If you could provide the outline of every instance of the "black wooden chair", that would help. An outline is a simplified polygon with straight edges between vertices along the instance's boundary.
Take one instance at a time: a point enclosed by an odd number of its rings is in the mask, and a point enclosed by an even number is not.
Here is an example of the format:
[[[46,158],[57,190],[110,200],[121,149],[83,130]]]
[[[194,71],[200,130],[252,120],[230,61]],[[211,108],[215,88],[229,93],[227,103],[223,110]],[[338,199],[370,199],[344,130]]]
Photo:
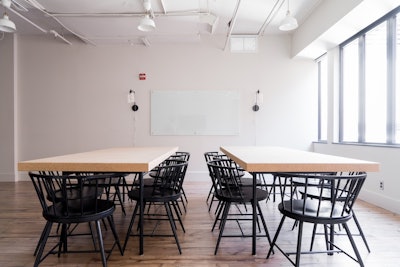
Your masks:
[[[165,208],[167,220],[168,220],[180,254],[181,254],[181,249],[176,231],[177,229],[175,221],[177,218],[184,232],[185,231],[178,207],[177,201],[182,197],[182,187],[186,172],[188,162],[184,160],[166,160],[163,164],[157,167],[153,174],[154,181],[152,185],[144,187],[143,198],[144,205],[143,210],[147,204],[162,204]],[[134,188],[128,192],[129,198],[137,202],[136,203],[128,229],[123,248],[125,251],[129,237],[137,235],[137,234],[132,233],[132,228],[137,214],[140,207],[139,198],[139,188]],[[160,221],[165,214],[157,213],[159,214],[151,214],[147,213],[146,215],[151,215],[144,219],[151,220],[156,220]],[[146,236],[157,236],[154,232],[149,235],[143,234]]]
[[[115,227],[113,219],[113,213],[115,209],[114,202],[107,198],[107,194],[103,194],[106,180],[110,181],[112,174],[99,174],[93,175],[89,174],[59,175],[55,173],[49,175],[31,172],[29,174],[42,207],[42,215],[47,221],[41,236],[34,266],[38,266],[48,255],[57,253],[59,257],[61,253],[86,252],[100,252],[103,266],[107,266],[107,260],[116,244],[122,256],[123,253]],[[98,240],[98,249],[95,243],[93,250],[81,250],[73,251],[68,248],[68,237],[67,228],[73,224],[80,224],[83,223],[95,223]],[[100,222],[106,218],[108,221],[115,240],[110,250],[105,251]],[[61,225],[61,233],[57,236],[59,240],[55,246],[53,247],[43,256],[44,251],[54,223]],[[106,252],[110,253],[106,258]]]
[[[353,218],[353,206],[356,200],[366,178],[366,174],[362,173],[351,175],[322,174],[279,173],[278,176],[284,180],[285,187],[283,188],[282,201],[278,206],[279,210],[283,215],[273,240],[267,256],[269,258],[275,247],[282,252],[285,257],[296,267],[300,266],[300,258],[301,254],[307,254],[326,253],[331,256],[335,252],[342,252],[360,264],[360,266],[364,266],[351,232],[348,226],[347,222]],[[326,250],[320,251],[302,251],[302,245],[303,223],[310,223],[314,225],[323,225],[325,230],[325,236]],[[285,252],[277,242],[279,236],[286,217],[296,220],[298,223],[298,228],[297,247],[295,252]],[[355,257],[338,246],[335,242],[334,225],[341,225],[345,230],[355,255]],[[295,187],[299,187],[299,181],[301,181],[301,190],[303,196],[312,193],[313,197],[300,197]],[[295,261],[290,258],[291,255],[296,255]]]
[[[252,187],[242,185],[240,179],[240,175],[238,175],[238,169],[231,164],[231,160],[227,159],[222,159],[218,160],[213,160],[207,163],[211,179],[213,184],[215,197],[220,201],[221,205],[214,222],[213,229],[218,221],[220,222],[220,230],[214,254],[217,254],[220,242],[222,237],[249,237],[252,235],[245,235],[240,227],[241,235],[224,235],[224,231],[226,223],[231,215],[233,215],[234,219],[237,223],[241,220],[252,220],[252,213],[245,213],[231,214],[230,209],[232,205],[240,204],[242,205],[251,204],[253,199],[253,194]],[[267,237],[270,244],[271,242],[268,230],[259,202],[268,198],[268,192],[262,189],[256,188],[258,216],[261,220],[265,234],[259,236]]]
[[[310,187],[306,194],[303,188],[301,188],[298,190],[302,198],[306,197],[311,198],[319,198],[322,189],[322,197],[326,197],[329,201],[331,193],[331,186],[328,180],[323,187],[319,184],[314,187]],[[368,243],[360,224],[356,216],[354,208],[352,212],[353,214],[353,219],[356,226],[358,230],[358,234],[353,234],[353,236],[361,236],[362,239],[366,247],[368,252],[370,252],[369,244]],[[317,228],[318,224],[315,224],[313,228],[312,238],[310,246],[310,251],[314,250],[313,249],[314,241],[317,234]],[[337,174],[338,175],[352,175],[359,174],[356,172],[352,172],[346,173],[341,172],[337,173],[321,173],[321,175]],[[345,201],[346,199],[346,194],[342,191],[342,196],[337,200],[340,201],[340,200]],[[337,235],[341,235],[341,233],[335,230],[334,233]],[[318,182],[321,182],[320,178]]]
[[[206,162],[207,163],[213,160],[227,160],[226,162],[227,164],[229,159],[229,165],[232,167],[236,168],[235,174],[236,174],[238,179],[237,180],[240,186],[249,186],[251,187],[253,183],[253,178],[251,177],[245,177],[246,172],[225,154],[219,154],[221,153],[214,151],[210,151],[212,152],[205,152],[204,155]],[[206,201],[209,205],[209,210],[210,212],[213,204],[216,200],[214,193],[214,189],[213,185],[211,185]],[[257,186],[261,186],[262,184],[261,179],[257,178]],[[217,208],[217,212],[219,207],[220,209],[220,202]],[[210,198],[211,196],[211,201],[209,202]]]

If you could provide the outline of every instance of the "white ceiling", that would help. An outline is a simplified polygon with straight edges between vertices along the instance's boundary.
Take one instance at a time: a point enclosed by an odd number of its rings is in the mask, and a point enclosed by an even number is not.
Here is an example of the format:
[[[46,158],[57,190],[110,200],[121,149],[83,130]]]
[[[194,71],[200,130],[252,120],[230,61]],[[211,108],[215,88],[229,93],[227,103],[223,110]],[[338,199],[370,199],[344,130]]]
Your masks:
[[[18,34],[50,34],[64,36],[67,41],[72,33],[82,41],[96,45],[105,44],[143,44],[143,37],[150,44],[164,43],[191,42],[199,41],[202,35],[218,36],[241,35],[260,35],[281,34],[277,27],[285,16],[288,6],[287,0],[150,0],[156,26],[156,30],[152,32],[142,32],[137,29],[140,20],[145,13],[142,0],[11,0],[15,2],[7,12],[11,20],[15,22]],[[323,0],[290,0],[290,10],[301,25]],[[16,4],[24,6],[27,10],[21,10]]]

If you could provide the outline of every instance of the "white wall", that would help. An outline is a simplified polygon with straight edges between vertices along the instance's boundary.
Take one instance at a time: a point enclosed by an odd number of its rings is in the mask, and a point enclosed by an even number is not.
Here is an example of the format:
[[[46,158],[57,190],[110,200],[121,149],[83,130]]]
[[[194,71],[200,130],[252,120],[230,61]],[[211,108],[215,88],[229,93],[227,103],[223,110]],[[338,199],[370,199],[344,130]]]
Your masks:
[[[399,166],[400,150],[397,148],[384,147],[362,146],[348,145],[315,143],[314,146],[315,152],[323,153],[378,162],[380,163],[380,172],[376,173],[371,172],[367,174],[367,178],[360,196],[361,199],[379,206],[396,213],[400,215],[400,202],[398,189],[400,186],[399,172],[398,174]],[[380,189],[379,184],[382,180],[384,183],[384,190]]]
[[[0,42],[0,181],[14,181],[14,42],[13,35],[9,34],[5,34],[3,38]]]
[[[290,40],[288,36],[270,37],[260,40],[258,53],[234,54],[220,49],[225,40],[213,41],[206,39],[200,44],[149,46],[124,46],[96,47],[79,43],[75,43],[71,46],[41,37],[31,36],[20,36],[18,40],[18,159],[22,160],[117,146],[179,145],[181,151],[190,151],[192,156],[188,171],[195,173],[204,173],[206,169],[203,156],[204,151],[218,150],[220,145],[276,145],[308,150],[316,137],[317,106],[316,67],[312,60],[290,59]],[[150,90],[234,90],[241,93],[240,115],[241,129],[239,136],[150,136]],[[140,111],[133,113],[127,102],[127,94],[130,89],[135,90]],[[251,109],[257,89],[264,93],[264,104],[256,114]],[[142,72],[147,74],[147,81],[139,81],[138,76]],[[217,111],[219,107],[204,107]],[[20,179],[27,179],[24,175]]]

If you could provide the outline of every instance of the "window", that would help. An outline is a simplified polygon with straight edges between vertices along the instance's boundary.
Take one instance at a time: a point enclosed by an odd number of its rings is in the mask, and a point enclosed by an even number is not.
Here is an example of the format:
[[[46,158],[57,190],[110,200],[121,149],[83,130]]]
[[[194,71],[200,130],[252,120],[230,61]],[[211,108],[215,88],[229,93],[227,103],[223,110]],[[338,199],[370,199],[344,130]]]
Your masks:
[[[318,100],[319,105],[318,110],[319,108],[318,127],[319,131],[318,132],[318,141],[327,141],[328,114],[328,84],[327,75],[328,73],[326,56],[325,55],[317,59],[318,69],[318,94],[319,102]]]
[[[367,28],[340,45],[340,75],[339,142],[346,143],[385,144],[400,144],[400,62],[399,58],[400,50],[400,8],[397,8]]]

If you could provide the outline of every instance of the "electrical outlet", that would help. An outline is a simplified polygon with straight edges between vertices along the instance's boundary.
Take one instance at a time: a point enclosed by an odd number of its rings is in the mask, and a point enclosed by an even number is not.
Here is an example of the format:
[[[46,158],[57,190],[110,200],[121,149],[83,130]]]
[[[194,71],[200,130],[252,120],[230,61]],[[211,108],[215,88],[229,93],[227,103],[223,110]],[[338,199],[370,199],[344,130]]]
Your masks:
[[[379,185],[380,190],[384,190],[384,183],[385,182],[381,181],[380,180]]]

